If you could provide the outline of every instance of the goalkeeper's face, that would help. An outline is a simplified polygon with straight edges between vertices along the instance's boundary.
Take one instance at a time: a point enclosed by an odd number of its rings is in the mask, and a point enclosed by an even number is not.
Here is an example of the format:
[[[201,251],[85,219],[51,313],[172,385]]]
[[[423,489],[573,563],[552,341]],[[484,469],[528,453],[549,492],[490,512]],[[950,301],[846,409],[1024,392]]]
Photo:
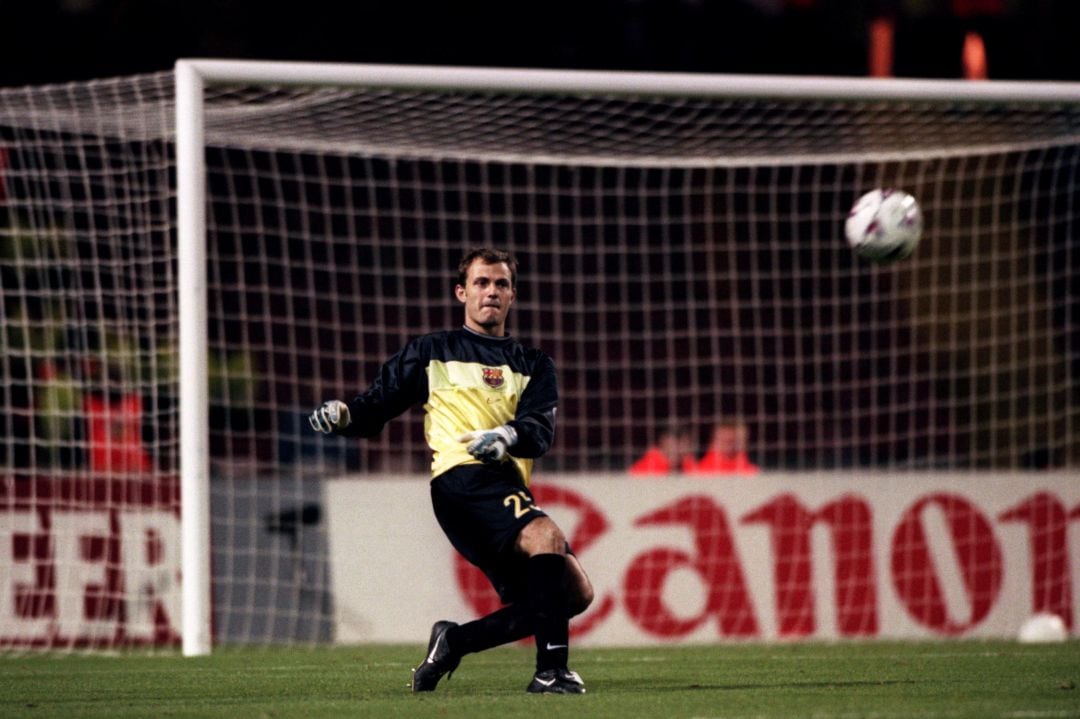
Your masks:
[[[465,285],[456,285],[456,296],[465,308],[465,325],[474,331],[494,336],[504,336],[507,316],[516,294],[510,269],[505,263],[488,264],[478,257],[468,268]]]

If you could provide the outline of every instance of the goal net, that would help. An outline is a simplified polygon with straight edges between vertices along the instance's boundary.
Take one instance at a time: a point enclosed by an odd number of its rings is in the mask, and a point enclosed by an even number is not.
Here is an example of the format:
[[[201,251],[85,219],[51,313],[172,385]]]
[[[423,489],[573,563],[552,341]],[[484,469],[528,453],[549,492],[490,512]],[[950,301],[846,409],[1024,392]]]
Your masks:
[[[365,443],[315,440],[304,416],[322,400],[355,394],[409,337],[459,324],[454,268],[464,249],[477,245],[507,246],[519,258],[521,279],[510,331],[554,356],[560,379],[559,432],[541,472],[624,472],[666,426],[688,429],[699,455],[716,424],[735,419],[749,431],[749,455],[760,470],[1013,470],[1080,465],[1080,184],[1080,107],[1074,89],[1036,85],[879,82],[331,66],[208,64],[218,70],[199,95],[196,157],[206,194],[190,236],[205,240],[205,284],[183,295],[185,174],[178,175],[173,73],[69,85],[0,90],[0,472],[0,637],[2,646],[117,646],[179,641],[181,404],[199,396],[181,392],[180,357],[198,346],[180,328],[190,297],[205,296],[205,363],[205,452],[214,640],[222,643],[330,640],[332,605],[319,483],[345,474],[425,475],[429,459],[419,412],[411,412]],[[856,258],[843,239],[843,222],[854,198],[874,187],[902,188],[920,200],[927,230],[909,259],[880,267]]]

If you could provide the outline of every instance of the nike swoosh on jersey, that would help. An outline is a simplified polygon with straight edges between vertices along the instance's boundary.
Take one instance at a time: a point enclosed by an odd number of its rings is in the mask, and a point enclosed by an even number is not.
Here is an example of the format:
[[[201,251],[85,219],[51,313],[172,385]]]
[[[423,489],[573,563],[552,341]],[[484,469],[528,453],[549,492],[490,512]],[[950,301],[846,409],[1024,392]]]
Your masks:
[[[546,646],[547,651],[548,650],[554,650],[564,648],[568,648],[568,645],[552,645],[549,641]]]

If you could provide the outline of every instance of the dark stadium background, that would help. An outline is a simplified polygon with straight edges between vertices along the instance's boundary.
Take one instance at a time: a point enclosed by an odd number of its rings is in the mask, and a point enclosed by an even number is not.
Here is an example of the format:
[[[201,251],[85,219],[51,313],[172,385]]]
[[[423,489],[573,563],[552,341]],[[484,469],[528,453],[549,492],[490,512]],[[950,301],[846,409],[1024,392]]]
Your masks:
[[[503,0],[363,0],[346,3],[321,0],[285,3],[250,0],[4,0],[0,2],[0,85],[39,84],[165,70],[179,57],[195,57],[704,72],[865,75],[867,70],[867,21],[882,6],[899,6],[896,66],[898,76],[959,76],[958,38],[968,29],[979,30],[987,41],[991,78],[1080,80],[1080,54],[1074,46],[1075,29],[1080,26],[1080,4],[1072,0],[936,0],[944,14],[917,22],[904,20],[908,0],[550,0],[529,3]],[[949,7],[977,16],[995,8],[1001,16],[958,21]]]
[[[860,75],[867,73],[867,23],[884,0],[554,0],[546,3],[396,0],[337,3],[321,0],[290,4],[258,3],[248,0],[49,0],[14,2],[0,0],[0,24],[6,31],[0,44],[0,85],[51,83],[168,70],[178,57],[206,57],[604,69]],[[901,23],[897,52],[897,69],[950,78],[959,75],[957,36],[970,26],[987,36],[991,77],[1080,80],[1080,58],[1069,35],[1080,23],[1080,2],[1053,0],[1008,3],[1003,0],[965,0],[969,4],[1010,6],[1006,25],[984,18],[966,23],[943,15],[935,19],[936,28]],[[757,431],[767,447],[779,447],[781,436],[800,436],[804,448],[793,457],[778,449],[757,457],[765,466],[793,468],[909,461],[940,451],[963,465],[971,449],[970,436],[941,437],[915,446],[860,446],[856,432],[845,442],[825,435],[817,423],[784,424],[787,412],[770,388],[789,375],[830,371],[788,362],[771,371],[735,377],[729,367],[702,370],[701,386],[740,387],[777,405],[742,404],[741,411],[778,418]],[[790,356],[805,341],[804,318],[795,315],[774,320],[782,329],[779,347],[762,347],[766,356]],[[212,418],[233,430],[254,430],[262,437],[277,419],[245,408],[225,418],[219,408]],[[858,288],[781,287],[762,284],[738,290],[746,296],[790,292],[809,305],[825,291],[843,296]],[[809,409],[833,406],[869,408],[886,404],[880,395],[812,397]],[[880,414],[882,436],[904,436],[907,427],[928,425],[928,418],[912,413],[895,416]],[[739,402],[730,389],[708,399],[695,411],[702,417],[731,413]],[[275,396],[292,406],[305,406],[311,401],[292,384],[276,389]],[[1062,311],[1054,318],[1074,346],[1079,340],[1074,312]],[[275,447],[269,439],[267,446],[249,449],[257,457],[292,456],[297,447]],[[614,446],[641,447],[648,428],[643,426],[638,437],[611,436]],[[916,360],[885,373],[903,378],[921,372]],[[863,364],[850,371],[870,385],[879,368]],[[663,389],[683,379],[661,373],[649,385]],[[624,467],[629,456],[599,458],[601,468]],[[885,346],[904,339],[860,337],[851,341]],[[921,401],[934,394],[925,383],[909,383]],[[634,405],[632,416],[662,415],[664,410]],[[947,45],[957,51],[934,67],[931,60]],[[920,59],[901,52],[917,34]],[[349,368],[347,375],[370,376],[375,367]],[[702,257],[688,254],[669,261],[701,264]],[[729,325],[754,326],[753,318],[732,317]],[[362,337],[345,337],[345,348],[362,344]],[[219,269],[223,276],[242,273],[239,266]],[[282,245],[282,267],[287,264],[288,246]],[[567,417],[581,414],[567,402]],[[938,0],[946,8],[963,0]],[[864,311],[889,313],[887,305]],[[235,297],[223,296],[226,305],[239,303]],[[1024,466],[1047,461],[1023,459]],[[604,297],[614,307],[620,297]],[[852,261],[845,251],[837,261]]]

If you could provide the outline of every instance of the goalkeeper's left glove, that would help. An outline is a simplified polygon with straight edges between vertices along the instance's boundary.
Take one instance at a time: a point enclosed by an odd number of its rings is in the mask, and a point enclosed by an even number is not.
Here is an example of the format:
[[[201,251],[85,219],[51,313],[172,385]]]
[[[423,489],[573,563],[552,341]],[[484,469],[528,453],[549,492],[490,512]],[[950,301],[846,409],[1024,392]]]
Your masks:
[[[328,400],[308,416],[308,420],[314,430],[328,434],[348,427],[351,423],[351,416],[347,405],[339,400]]]
[[[460,442],[468,442],[467,451],[475,458],[487,463],[501,462],[507,455],[508,449],[518,441],[516,430],[507,424],[490,429],[478,430],[465,433],[458,438]]]

